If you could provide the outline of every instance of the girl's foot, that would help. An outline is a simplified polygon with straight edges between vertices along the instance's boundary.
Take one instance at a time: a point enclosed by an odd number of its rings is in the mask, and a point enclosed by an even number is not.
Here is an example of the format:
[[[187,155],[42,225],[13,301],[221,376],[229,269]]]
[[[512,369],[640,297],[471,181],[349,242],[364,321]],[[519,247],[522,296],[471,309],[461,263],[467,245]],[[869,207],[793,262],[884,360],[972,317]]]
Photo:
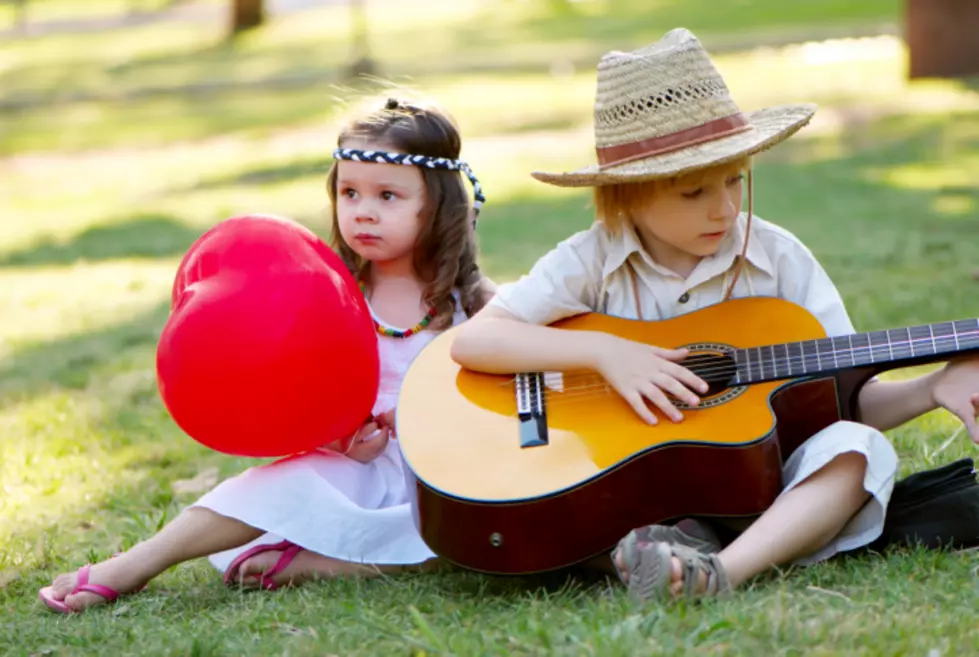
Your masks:
[[[236,574],[232,574],[232,581],[248,588],[262,587],[271,589],[302,584],[310,579],[312,574],[309,561],[314,554],[297,546],[280,549],[272,549],[258,552],[242,561],[238,567]]]
[[[250,588],[260,587],[272,590],[285,586],[295,586],[313,579],[332,578],[342,576],[376,576],[382,574],[395,574],[403,572],[426,572],[436,570],[442,565],[436,558],[415,566],[361,564],[339,560],[303,549],[287,541],[275,544],[257,546],[239,556],[228,568],[224,577],[227,584],[237,584]]]
[[[88,567],[82,567],[78,571],[58,575],[51,584],[40,591],[40,597],[55,610],[78,612],[95,605],[105,604],[115,599],[110,593],[125,594],[139,591],[154,574],[146,572],[141,564],[133,559],[125,552],[115,557]],[[88,585],[89,590],[76,591],[80,584]],[[94,593],[91,589],[102,591],[102,593]]]

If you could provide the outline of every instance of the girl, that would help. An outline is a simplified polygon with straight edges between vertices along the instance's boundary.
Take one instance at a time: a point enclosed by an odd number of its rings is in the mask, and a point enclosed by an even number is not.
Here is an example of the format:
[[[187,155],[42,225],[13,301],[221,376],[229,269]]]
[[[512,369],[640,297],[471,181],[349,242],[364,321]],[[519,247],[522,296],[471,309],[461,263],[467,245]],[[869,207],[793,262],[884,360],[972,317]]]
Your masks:
[[[217,486],[152,538],[111,559],[59,576],[39,596],[50,608],[66,613],[115,600],[120,594],[136,591],[170,566],[205,555],[223,573],[225,582],[273,588],[318,577],[388,573],[431,565],[435,556],[422,541],[413,524],[393,416],[401,380],[413,358],[440,331],[462,321],[480,309],[492,294],[491,283],[482,277],[476,263],[475,220],[483,200],[478,181],[459,157],[461,146],[458,130],[447,114],[390,99],[382,110],[348,125],[340,134],[326,185],[332,202],[333,246],[359,280],[375,316],[381,360],[381,381],[373,418],[357,431],[347,454],[339,454],[330,446],[251,469]],[[471,206],[459,171],[465,173],[475,188],[475,202]]]
[[[500,288],[492,302],[460,331],[453,345],[453,356],[463,367],[494,373],[597,369],[647,423],[660,421],[647,402],[675,423],[684,419],[669,396],[695,407],[708,385],[681,364],[686,351],[653,347],[602,333],[566,331],[544,325],[590,310],[638,319],[664,319],[725,300],[733,294],[775,296],[801,304],[819,319],[830,337],[855,332],[837,290],[810,251],[788,232],[753,216],[749,176],[747,217],[741,213],[743,175],[749,172],[749,157],[786,139],[809,121],[815,108],[809,105],[777,107],[742,114],[696,37],[679,28],[647,48],[632,53],[610,52],[599,63],[595,123],[598,165],[565,174],[534,173],[537,179],[560,186],[594,186],[598,220],[591,229],[575,234],[542,258],[525,278]],[[815,562],[867,544],[880,535],[897,468],[897,454],[881,432],[942,405],[960,417],[979,443],[979,360],[962,361],[911,381],[867,383],[859,399],[861,422],[837,422],[812,437],[784,463],[783,492],[774,504],[725,548],[709,525],[694,519],[638,529],[621,540],[610,563],[635,599],[712,595],[737,586],[774,565]]]

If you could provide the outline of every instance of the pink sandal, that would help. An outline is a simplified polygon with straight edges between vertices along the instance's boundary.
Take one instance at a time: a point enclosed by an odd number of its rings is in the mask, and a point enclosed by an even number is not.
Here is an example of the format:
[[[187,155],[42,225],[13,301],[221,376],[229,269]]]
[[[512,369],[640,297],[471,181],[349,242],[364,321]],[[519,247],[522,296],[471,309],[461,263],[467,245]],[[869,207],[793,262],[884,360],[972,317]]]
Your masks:
[[[281,556],[273,566],[258,577],[260,586],[268,590],[275,590],[279,587],[271,578],[283,571],[287,567],[303,548],[289,541],[285,540],[278,543],[272,544],[257,545],[244,552],[234,559],[225,572],[223,580],[226,585],[238,584],[238,569],[248,558],[264,552],[282,550]]]
[[[104,597],[107,604],[113,602],[120,597],[120,593],[110,587],[88,583],[88,577],[91,564],[80,567],[77,572],[78,582],[76,586],[68,595],[73,595],[83,592],[90,592]],[[76,610],[71,608],[62,600],[58,600],[53,597],[53,590],[50,585],[39,590],[39,599],[50,608],[63,614],[76,613],[84,610]]]
[[[121,596],[119,592],[107,586],[88,583],[88,576],[92,564],[88,564],[78,569],[77,573],[78,583],[74,589],[64,597],[82,592],[94,593],[105,598],[107,604],[112,603]],[[50,585],[39,590],[39,599],[52,609],[61,613],[77,613],[86,609],[78,610],[71,609],[62,600],[58,600],[53,597],[53,589]],[[131,593],[138,593],[144,590],[147,584],[143,583]],[[111,558],[118,557],[121,553],[116,552]]]

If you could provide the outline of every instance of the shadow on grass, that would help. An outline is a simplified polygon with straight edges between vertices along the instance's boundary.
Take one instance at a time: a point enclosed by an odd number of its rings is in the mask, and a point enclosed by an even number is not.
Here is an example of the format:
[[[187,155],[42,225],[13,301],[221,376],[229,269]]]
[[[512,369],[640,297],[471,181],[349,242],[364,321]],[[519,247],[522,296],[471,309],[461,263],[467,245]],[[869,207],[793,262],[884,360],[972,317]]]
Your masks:
[[[82,261],[101,261],[125,258],[162,258],[182,254],[204,231],[190,227],[171,215],[148,213],[131,216],[121,221],[99,224],[85,230],[62,242],[49,238],[45,238],[19,250],[4,253],[0,252],[0,267],[18,267],[52,265],[66,265]]]
[[[235,186],[265,185],[286,183],[313,176],[319,176],[325,183],[326,175],[333,162],[333,157],[315,157],[295,160],[288,163],[269,166],[256,167],[229,175],[217,177],[202,181],[187,188],[167,192],[167,194],[173,193],[203,191]]]

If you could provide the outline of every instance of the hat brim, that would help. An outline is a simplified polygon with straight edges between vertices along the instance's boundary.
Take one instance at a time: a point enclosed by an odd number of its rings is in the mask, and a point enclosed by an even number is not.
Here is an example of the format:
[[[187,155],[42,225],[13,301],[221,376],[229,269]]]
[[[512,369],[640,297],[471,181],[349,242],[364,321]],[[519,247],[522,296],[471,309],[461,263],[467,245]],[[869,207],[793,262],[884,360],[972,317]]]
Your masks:
[[[566,173],[531,172],[534,178],[545,183],[565,187],[582,187],[624,183],[632,183],[673,177],[708,167],[725,164],[768,149],[786,139],[803,127],[810,121],[816,110],[816,104],[795,104],[773,107],[745,113],[751,128],[746,131],[672,152],[660,154],[602,169],[597,165]]]

